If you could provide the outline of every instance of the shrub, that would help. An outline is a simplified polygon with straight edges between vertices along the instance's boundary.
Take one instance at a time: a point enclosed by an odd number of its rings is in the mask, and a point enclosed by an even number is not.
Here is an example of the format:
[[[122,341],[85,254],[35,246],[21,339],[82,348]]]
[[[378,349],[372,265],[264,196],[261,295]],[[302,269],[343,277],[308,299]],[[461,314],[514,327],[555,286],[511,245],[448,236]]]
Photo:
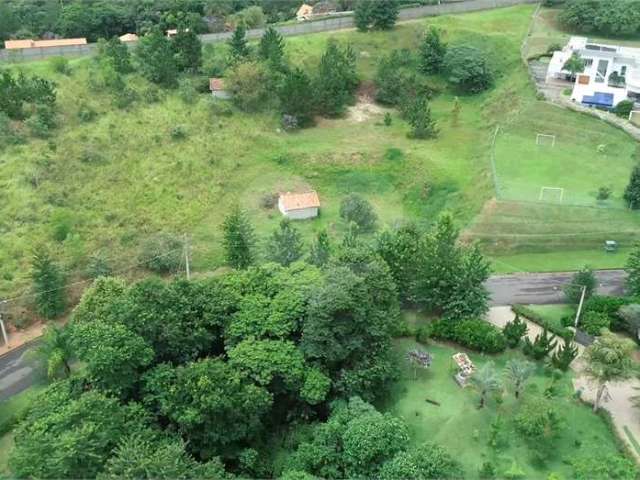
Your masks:
[[[371,231],[375,230],[377,221],[377,216],[372,206],[367,200],[356,194],[350,194],[342,200],[340,207],[340,217],[344,219],[347,223],[354,222],[361,231]]]
[[[577,346],[573,343],[569,337],[565,337],[563,345],[556,350],[553,354],[551,358],[552,365],[556,368],[566,372],[572,362],[578,355],[578,350]]]
[[[598,189],[597,198],[597,200],[602,200],[600,201],[606,200],[610,198],[612,192],[611,188],[604,186],[603,186]]]
[[[33,115],[24,122],[29,129],[31,134],[35,137],[40,138],[45,138],[49,137],[50,133],[50,128],[48,124],[41,116],[37,115]]]
[[[160,92],[159,88],[154,85],[151,85],[145,88],[143,92],[142,97],[146,104],[151,104],[156,103],[160,101]]]
[[[390,113],[388,112],[386,112],[383,119],[383,122],[385,126],[391,126],[392,124],[392,117]]]
[[[269,101],[273,96],[269,74],[267,67],[260,63],[252,62],[245,62],[236,64],[229,72],[227,78],[227,87],[233,95],[233,101],[241,110],[252,112],[266,108]]]
[[[170,138],[175,141],[183,140],[187,137],[187,133],[185,128],[181,125],[175,125],[170,129],[169,134]]]
[[[449,81],[460,91],[464,93],[477,93],[489,89],[493,84],[495,75],[489,64],[488,58],[485,53],[475,47],[464,45],[459,46],[450,47],[445,54],[443,62],[443,69]]]
[[[97,111],[90,106],[86,104],[81,104],[78,111],[77,116],[80,121],[84,123],[93,121],[97,116]]]
[[[503,333],[508,344],[509,348],[516,348],[520,343],[522,338],[526,333],[528,329],[526,322],[522,321],[519,315],[516,314],[515,319],[507,323],[503,329]]]
[[[113,103],[114,106],[119,109],[125,109],[132,105],[137,99],[138,96],[136,91],[129,87],[125,87],[114,92]]]
[[[139,258],[140,263],[146,268],[154,272],[163,274],[177,271],[182,260],[182,256],[183,242],[178,238],[169,234],[161,233],[149,239],[143,244]]]
[[[178,95],[182,101],[186,104],[190,105],[196,102],[198,98],[198,94],[191,81],[187,78],[183,78],[179,80],[178,87]]]
[[[467,319],[462,321],[444,320],[440,320],[432,324],[431,336],[434,338],[453,341],[465,347],[484,353],[496,353],[503,352],[506,348],[507,344],[505,336],[498,328],[483,320],[477,319]]]
[[[542,360],[550,352],[554,350],[557,342],[549,334],[548,330],[544,328],[542,333],[538,334],[535,338],[533,343],[528,337],[524,340],[523,352],[524,354],[531,357],[536,360]]]
[[[209,97],[208,104],[211,115],[216,116],[225,117],[229,117],[233,115],[233,109],[229,103],[229,102],[215,98],[216,97]]]
[[[623,118],[628,119],[630,114],[634,107],[634,102],[631,100],[623,100],[614,107],[612,111],[618,116]]]
[[[546,329],[555,334],[562,337],[566,336],[570,332],[565,328],[560,328],[556,325],[547,321],[548,320],[533,310],[523,305],[516,304],[512,306],[512,310],[518,315],[530,320]]]
[[[610,325],[610,320],[608,316],[604,313],[600,313],[591,311],[584,314],[580,320],[580,325],[583,330],[589,334],[596,336],[600,335],[603,329],[609,329]]]
[[[67,58],[60,56],[57,56],[49,58],[49,64],[54,72],[66,75],[70,74],[71,71],[69,66],[69,62]]]

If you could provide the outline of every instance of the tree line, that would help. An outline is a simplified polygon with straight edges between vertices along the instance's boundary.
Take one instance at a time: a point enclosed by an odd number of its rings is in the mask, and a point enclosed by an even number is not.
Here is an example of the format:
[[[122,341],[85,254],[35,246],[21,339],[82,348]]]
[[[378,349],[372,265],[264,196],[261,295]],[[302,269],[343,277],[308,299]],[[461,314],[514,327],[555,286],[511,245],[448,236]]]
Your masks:
[[[567,0],[559,17],[561,22],[570,29],[585,33],[598,33],[602,35],[627,36],[638,34],[640,30],[640,1],[636,0]]]
[[[402,303],[418,304],[444,315],[449,323],[484,313],[488,296],[482,285],[490,269],[475,247],[461,246],[450,216],[444,215],[431,232],[424,233],[412,226],[382,233],[374,243],[366,242],[351,229],[338,245],[323,232],[305,254],[295,227],[285,220],[268,240],[267,263],[259,263],[253,231],[244,213],[238,209],[230,213],[222,226],[230,273],[197,281],[148,279],[129,285],[117,278],[101,277],[85,293],[66,327],[48,329],[41,350],[52,385],[35,399],[17,430],[9,466],[17,477],[183,478],[241,476],[258,477],[307,474],[339,479],[351,475],[399,478],[410,470],[420,472],[421,478],[460,476],[460,465],[446,452],[432,443],[410,450],[403,421],[377,411],[369,404],[383,397],[398,374],[398,364],[392,351],[391,338],[401,332],[400,310]],[[314,434],[291,450],[284,465],[271,464],[267,448],[272,432],[310,422]],[[45,285],[51,264],[38,258],[34,279]],[[345,450],[340,458],[317,456],[324,447]],[[344,216],[366,222],[371,218],[344,207]],[[329,440],[325,432],[343,431]],[[43,298],[53,299],[51,288]],[[374,438],[386,438],[369,445]]]

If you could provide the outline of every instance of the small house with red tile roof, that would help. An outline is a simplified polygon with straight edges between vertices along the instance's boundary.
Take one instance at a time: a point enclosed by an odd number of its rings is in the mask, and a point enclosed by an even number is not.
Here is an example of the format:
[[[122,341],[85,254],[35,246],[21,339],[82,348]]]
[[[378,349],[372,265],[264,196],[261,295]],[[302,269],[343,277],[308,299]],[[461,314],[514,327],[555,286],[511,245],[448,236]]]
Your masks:
[[[278,207],[283,216],[293,220],[313,218],[318,216],[320,205],[318,194],[314,191],[303,193],[281,193],[279,197]]]
[[[225,88],[225,83],[223,78],[209,78],[209,86],[213,96],[217,98],[226,99],[231,98],[231,94]]]

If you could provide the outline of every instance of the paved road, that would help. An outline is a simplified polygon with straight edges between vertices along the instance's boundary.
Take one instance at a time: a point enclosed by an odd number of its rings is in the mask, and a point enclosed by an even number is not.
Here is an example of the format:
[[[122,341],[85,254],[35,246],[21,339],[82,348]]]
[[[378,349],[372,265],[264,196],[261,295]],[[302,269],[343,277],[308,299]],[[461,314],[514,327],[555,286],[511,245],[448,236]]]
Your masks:
[[[32,361],[28,358],[33,344],[28,344],[15,349],[0,358],[0,402],[1,402],[25,390],[35,382],[36,373],[32,366]]]
[[[512,305],[517,303],[524,304],[546,304],[563,303],[565,299],[562,289],[570,280],[573,273],[530,273],[494,276],[489,279],[486,285],[491,294],[491,305],[496,306]],[[626,274],[623,270],[603,270],[595,273],[598,280],[598,293],[606,295],[619,295],[623,293]]]
[[[518,303],[529,304],[542,304],[561,303],[565,300],[561,288],[571,279],[572,273],[533,273],[531,274],[519,274],[496,276],[491,277],[487,283],[487,287],[491,294],[491,305],[496,306]],[[36,374],[30,364],[28,356],[29,347],[21,347],[0,358],[0,402],[28,388],[34,381]],[[622,293],[625,276],[624,270],[608,270],[596,272],[599,283],[598,293],[613,295]]]

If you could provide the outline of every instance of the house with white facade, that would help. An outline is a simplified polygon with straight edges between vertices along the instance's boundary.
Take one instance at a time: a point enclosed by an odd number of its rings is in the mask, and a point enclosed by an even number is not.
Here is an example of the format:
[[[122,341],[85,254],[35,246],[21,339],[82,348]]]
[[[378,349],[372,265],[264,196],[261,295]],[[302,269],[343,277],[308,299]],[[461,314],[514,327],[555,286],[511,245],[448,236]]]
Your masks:
[[[574,36],[570,38],[569,43],[561,50],[553,53],[547,73],[547,81],[558,80],[569,80],[574,84],[571,96],[572,100],[585,105],[608,109],[627,99],[640,103],[640,48],[632,48],[591,42],[585,37]],[[566,63],[572,56],[577,54],[584,61],[585,65],[584,71],[576,74],[574,79],[572,73],[564,69]]]
[[[320,202],[317,192],[313,191],[303,193],[281,193],[279,196],[278,207],[283,216],[294,220],[301,219],[305,219],[317,217],[320,206]]]

